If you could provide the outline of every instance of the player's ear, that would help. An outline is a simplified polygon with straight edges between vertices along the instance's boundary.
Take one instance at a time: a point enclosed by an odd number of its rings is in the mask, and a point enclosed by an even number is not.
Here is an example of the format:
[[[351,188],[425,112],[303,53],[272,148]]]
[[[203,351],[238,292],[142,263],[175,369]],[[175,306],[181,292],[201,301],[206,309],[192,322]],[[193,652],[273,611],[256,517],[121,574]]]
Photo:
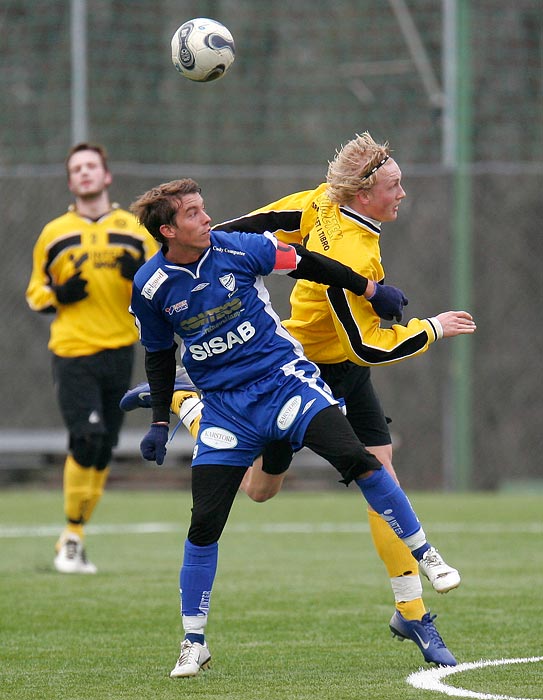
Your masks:
[[[355,196],[359,203],[363,205],[367,205],[370,201],[370,191],[368,190],[360,189]]]
[[[173,227],[169,224],[162,224],[159,229],[160,233],[165,237],[163,238],[173,238],[175,237],[175,233],[172,228]]]
[[[104,182],[106,187],[108,187],[111,185],[112,181],[112,174],[108,169],[105,174]]]

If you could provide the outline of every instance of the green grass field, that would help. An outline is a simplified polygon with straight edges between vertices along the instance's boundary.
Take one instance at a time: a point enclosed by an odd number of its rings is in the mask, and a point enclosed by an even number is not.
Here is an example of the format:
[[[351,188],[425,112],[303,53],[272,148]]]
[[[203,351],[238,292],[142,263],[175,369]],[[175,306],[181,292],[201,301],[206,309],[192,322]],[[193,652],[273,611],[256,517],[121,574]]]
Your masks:
[[[190,506],[188,493],[107,491],[86,537],[89,556],[100,569],[96,576],[62,576],[53,571],[53,544],[62,525],[62,498],[59,492],[32,490],[0,490],[0,697],[21,700],[168,700],[172,698],[219,700],[346,700],[351,699],[404,700],[446,697],[437,691],[416,689],[405,682],[408,675],[426,665],[414,643],[393,641],[387,627],[394,606],[386,573],[372,546],[361,496],[356,489],[341,490],[317,493],[283,493],[267,504],[254,504],[240,493],[222,540],[207,637],[213,656],[213,668],[195,678],[172,680],[168,675],[176,660],[181,633],[178,593],[178,573]],[[436,624],[458,662],[540,656],[543,652],[541,585],[543,570],[543,497],[525,494],[410,494],[430,539],[464,575],[460,589],[439,597],[425,581],[425,604],[439,615]],[[475,669],[448,677],[449,687],[466,689],[485,697],[543,698],[543,662]]]

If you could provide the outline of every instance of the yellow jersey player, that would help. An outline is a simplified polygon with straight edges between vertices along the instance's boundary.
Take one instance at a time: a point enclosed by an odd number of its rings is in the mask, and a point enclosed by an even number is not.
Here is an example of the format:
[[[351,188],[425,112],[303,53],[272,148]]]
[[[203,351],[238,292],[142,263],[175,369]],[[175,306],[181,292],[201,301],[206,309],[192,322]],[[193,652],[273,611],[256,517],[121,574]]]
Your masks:
[[[69,151],[66,161],[68,187],[76,200],[66,213],[48,223],[43,229],[34,247],[32,272],[26,293],[27,302],[32,310],[53,314],[48,347],[52,354],[54,383],[61,413],[69,435],[69,448],[64,467],[63,482],[66,527],[56,545],[55,568],[62,573],[96,573],[96,566],[87,559],[83,543],[84,529],[102,495],[107,478],[112,449],[116,445],[124,414],[119,408],[119,400],[130,384],[137,330],[128,311],[134,274],[144,261],[156,252],[158,245],[131,213],[110,202],[108,188],[112,181],[105,149],[97,144],[79,143]]]

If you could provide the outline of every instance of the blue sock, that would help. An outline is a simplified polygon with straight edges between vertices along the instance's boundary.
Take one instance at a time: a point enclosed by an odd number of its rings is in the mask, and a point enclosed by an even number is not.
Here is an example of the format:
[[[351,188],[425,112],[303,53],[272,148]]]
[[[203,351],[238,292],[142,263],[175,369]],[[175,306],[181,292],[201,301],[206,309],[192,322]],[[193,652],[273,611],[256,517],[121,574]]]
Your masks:
[[[202,634],[189,633],[185,634],[185,639],[186,639],[193,643],[197,642],[203,645],[205,640],[205,636]]]
[[[360,478],[355,480],[370,506],[382,517],[386,520],[397,535],[402,539],[408,537],[418,531],[422,527],[406,495],[383,466],[366,479]]]
[[[425,544],[418,548],[414,550],[410,553],[414,556],[417,561],[421,561],[425,552],[429,550],[432,546],[430,544],[426,542]]]
[[[208,615],[211,592],[217,568],[218,554],[218,542],[205,546],[195,546],[187,539],[185,543],[183,564],[180,571],[180,582],[182,615],[189,616]]]

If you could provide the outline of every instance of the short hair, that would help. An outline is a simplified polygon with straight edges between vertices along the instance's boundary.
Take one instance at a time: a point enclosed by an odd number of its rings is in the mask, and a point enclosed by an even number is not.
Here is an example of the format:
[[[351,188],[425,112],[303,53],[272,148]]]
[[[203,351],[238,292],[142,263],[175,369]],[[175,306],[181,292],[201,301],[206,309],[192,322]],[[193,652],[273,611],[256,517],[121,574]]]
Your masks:
[[[361,189],[369,190],[375,183],[376,177],[375,172],[391,157],[388,142],[378,145],[367,131],[357,135],[337,151],[334,159],[329,164],[327,175],[327,195],[334,202],[341,205],[348,204]]]
[[[146,192],[131,204],[130,209],[140,222],[156,240],[163,244],[168,243],[160,231],[162,225],[172,223],[181,204],[182,196],[189,194],[200,193],[201,189],[197,182],[190,178],[184,178],[161,184]]]
[[[105,171],[109,173],[108,158],[108,154],[104,146],[100,144],[88,142],[80,142],[70,148],[66,157],[65,164],[68,177],[69,175],[69,161],[74,154],[83,151],[88,150],[96,152],[100,158]]]

